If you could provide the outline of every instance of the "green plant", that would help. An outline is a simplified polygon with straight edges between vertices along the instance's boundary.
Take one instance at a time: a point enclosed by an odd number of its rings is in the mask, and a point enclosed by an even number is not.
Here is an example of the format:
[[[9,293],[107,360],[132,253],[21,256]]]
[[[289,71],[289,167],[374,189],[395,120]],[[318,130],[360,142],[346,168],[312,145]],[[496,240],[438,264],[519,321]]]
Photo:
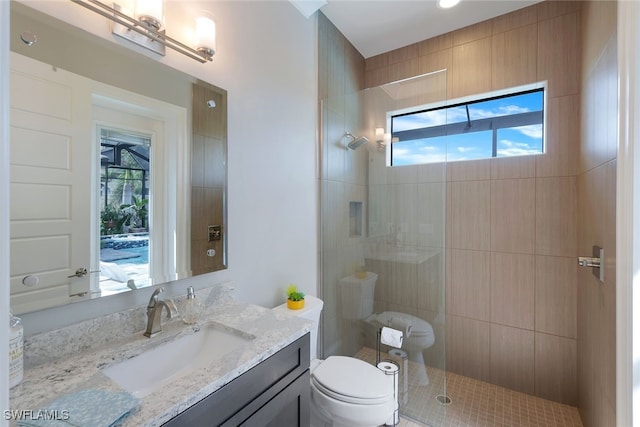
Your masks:
[[[145,227],[146,225],[148,199],[145,199],[141,197],[132,196],[132,204],[124,204],[120,206],[121,211],[123,211],[125,215],[130,215],[129,221],[127,221],[127,224],[136,227]]]
[[[304,299],[305,295],[303,292],[298,290],[297,286],[293,284],[289,284],[286,291],[287,296],[289,300],[294,301],[300,301]]]

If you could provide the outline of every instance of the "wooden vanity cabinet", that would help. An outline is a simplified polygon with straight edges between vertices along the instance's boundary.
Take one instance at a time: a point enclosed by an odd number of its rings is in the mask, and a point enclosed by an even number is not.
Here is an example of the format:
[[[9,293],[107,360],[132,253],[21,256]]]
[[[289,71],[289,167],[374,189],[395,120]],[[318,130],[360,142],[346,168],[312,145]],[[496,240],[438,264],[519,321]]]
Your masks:
[[[310,350],[309,335],[308,333],[281,350],[164,424],[168,427],[234,427],[238,426],[257,427],[309,427],[310,418],[309,354]]]

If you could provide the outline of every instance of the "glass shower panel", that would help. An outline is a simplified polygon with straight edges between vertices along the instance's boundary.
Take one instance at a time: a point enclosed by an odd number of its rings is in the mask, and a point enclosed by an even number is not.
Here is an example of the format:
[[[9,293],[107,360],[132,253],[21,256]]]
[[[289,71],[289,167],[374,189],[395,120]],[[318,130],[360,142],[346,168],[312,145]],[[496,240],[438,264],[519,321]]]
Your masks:
[[[377,356],[378,331],[383,325],[406,332],[401,349],[380,345],[380,359],[395,361],[400,367],[398,397],[401,415],[429,425],[440,425],[444,419],[445,407],[436,398],[445,395],[445,253],[446,162],[407,166],[390,166],[391,114],[446,102],[447,74],[441,71],[322,101],[322,276],[324,307],[322,330],[324,357],[335,355],[353,356],[375,364]],[[347,148],[349,141],[364,136],[368,141],[354,150]]]

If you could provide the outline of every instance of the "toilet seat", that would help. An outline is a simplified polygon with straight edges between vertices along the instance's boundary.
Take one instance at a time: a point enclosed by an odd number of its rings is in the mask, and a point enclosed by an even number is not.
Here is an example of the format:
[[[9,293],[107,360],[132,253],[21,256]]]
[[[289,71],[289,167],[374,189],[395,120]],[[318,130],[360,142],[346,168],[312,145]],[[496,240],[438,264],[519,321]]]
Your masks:
[[[385,375],[375,367],[361,360],[343,356],[330,356],[311,373],[311,380],[314,386],[322,393],[334,399],[347,403],[362,405],[375,405],[384,403],[393,397],[393,388],[389,386],[389,382]]]

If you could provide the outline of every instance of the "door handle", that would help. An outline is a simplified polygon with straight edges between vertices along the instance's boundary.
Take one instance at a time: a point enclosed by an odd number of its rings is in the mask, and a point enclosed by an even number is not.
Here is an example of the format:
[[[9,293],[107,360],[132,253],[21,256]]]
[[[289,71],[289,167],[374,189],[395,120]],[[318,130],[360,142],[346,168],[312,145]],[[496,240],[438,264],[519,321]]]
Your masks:
[[[578,257],[578,265],[582,267],[591,267],[594,276],[604,283],[604,251],[601,247],[597,246],[592,246],[592,257]]]
[[[78,278],[85,276],[88,272],[86,268],[82,267],[76,269],[75,274],[67,277],[69,278],[79,277]]]

